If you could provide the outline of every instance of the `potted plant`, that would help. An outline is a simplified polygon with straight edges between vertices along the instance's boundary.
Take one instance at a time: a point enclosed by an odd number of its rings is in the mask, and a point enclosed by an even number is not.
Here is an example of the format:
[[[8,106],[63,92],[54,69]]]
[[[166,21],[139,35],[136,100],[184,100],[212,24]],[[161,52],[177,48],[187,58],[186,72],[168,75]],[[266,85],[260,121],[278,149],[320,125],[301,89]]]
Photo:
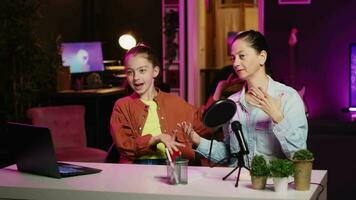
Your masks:
[[[306,149],[302,149],[296,152],[295,152],[292,158],[292,160],[294,164],[294,178],[295,186],[296,190],[309,190],[310,186],[310,181],[312,169],[312,167],[314,159],[313,153]]]
[[[274,188],[276,192],[286,192],[288,189],[288,177],[292,175],[293,175],[294,169],[293,162],[289,161],[291,160],[274,158],[270,161],[270,171],[272,178],[273,176]]]
[[[7,116],[8,120],[15,121],[26,121],[26,110],[31,107],[42,106],[51,103],[51,95],[55,92],[56,86],[56,75],[57,69],[61,63],[60,57],[57,52],[57,47],[54,41],[44,42],[40,40],[37,29],[41,18],[40,12],[43,7],[43,1],[38,0],[24,1],[16,1],[6,0],[1,3],[0,10],[1,15],[0,22],[4,34],[0,34],[0,42],[1,46],[0,59],[0,92],[1,96],[0,101],[0,108]]]
[[[269,168],[265,159],[262,155],[255,155],[252,160],[251,165],[250,173],[251,177],[252,187],[255,189],[265,189],[267,179],[270,174],[270,172]]]

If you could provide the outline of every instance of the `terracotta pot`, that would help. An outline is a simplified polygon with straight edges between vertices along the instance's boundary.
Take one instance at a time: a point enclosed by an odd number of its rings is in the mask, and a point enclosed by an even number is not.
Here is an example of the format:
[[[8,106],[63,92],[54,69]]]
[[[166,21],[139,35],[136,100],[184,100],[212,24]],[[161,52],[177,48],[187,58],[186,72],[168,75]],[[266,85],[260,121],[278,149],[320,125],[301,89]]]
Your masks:
[[[310,184],[311,174],[312,170],[313,160],[293,160],[295,169],[294,178],[295,185],[295,189],[298,190],[305,191],[310,189]]]
[[[265,189],[267,178],[266,176],[251,176],[252,187],[255,189],[261,190]]]

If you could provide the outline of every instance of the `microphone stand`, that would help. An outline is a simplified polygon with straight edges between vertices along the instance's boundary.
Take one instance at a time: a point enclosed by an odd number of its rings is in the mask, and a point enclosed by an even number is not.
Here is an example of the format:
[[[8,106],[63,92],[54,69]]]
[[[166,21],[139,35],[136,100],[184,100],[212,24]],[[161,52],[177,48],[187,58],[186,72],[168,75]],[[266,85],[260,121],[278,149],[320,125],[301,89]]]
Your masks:
[[[241,168],[245,168],[249,171],[251,170],[249,168],[245,166],[244,155],[242,151],[237,152],[239,153],[233,153],[225,158],[212,165],[210,165],[211,168],[216,166],[229,160],[232,158],[237,158],[237,166],[225,176],[221,179],[224,180],[226,180],[232,173],[238,169],[238,173],[235,185],[235,187],[239,187],[238,186],[241,170]],[[210,163],[210,158],[209,161]]]
[[[238,185],[241,169],[243,167],[250,171],[249,167],[245,167],[244,156],[249,154],[248,148],[244,139],[243,134],[241,128],[241,123],[238,121],[234,121],[231,125],[232,130],[235,132],[236,139],[238,140],[239,145],[241,148],[238,153],[229,153],[229,155],[211,166],[211,157],[213,141],[215,137],[215,131],[213,134],[211,140],[208,157],[208,162],[210,167],[215,167],[215,166],[230,160],[232,158],[237,158],[237,166],[222,179],[225,180],[235,171],[239,169],[235,187],[238,187]],[[208,109],[204,114],[203,122],[207,127],[214,128],[218,128],[222,125],[229,121],[234,115],[236,111],[236,105],[234,101],[228,99],[226,100],[220,100],[211,105]]]
[[[226,159],[230,157],[228,157],[221,160],[217,163],[216,163],[213,165],[211,165],[211,155],[213,143],[213,141],[217,132],[221,130],[221,128],[218,128],[213,134],[210,141],[209,153],[208,158],[208,163],[210,168],[214,167],[219,164],[223,163],[223,160],[225,163],[225,160],[228,160]]]
[[[222,128],[218,128],[213,134],[211,138],[210,143],[208,158],[208,163],[210,168],[212,168],[220,164],[224,163],[228,161],[233,157],[237,157],[237,154],[236,153],[232,154],[213,164],[211,164],[211,155],[212,151],[213,141],[215,138],[216,133],[223,130],[220,129]]]
[[[237,152],[239,153],[234,153],[229,157],[227,158],[235,157],[237,157],[238,163],[237,161],[237,166],[224,177],[223,176],[222,180],[226,180],[232,173],[238,169],[238,174],[236,180],[235,187],[238,187],[239,180],[240,176],[241,168],[246,168],[244,169],[250,170],[249,168],[245,166],[244,157],[244,155],[242,151]],[[222,159],[225,160],[226,158]]]
[[[232,173],[238,169],[238,173],[235,185],[235,187],[238,187],[239,180],[240,176],[241,168],[245,168],[249,171],[251,170],[249,168],[245,166],[244,155],[245,155],[243,150],[241,150],[237,153],[233,153],[228,156],[217,162],[212,165],[210,164],[212,147],[214,136],[213,137],[211,140],[210,146],[209,155],[208,159],[209,167],[212,168],[222,163],[224,163],[228,161],[232,158],[237,158],[237,166],[225,176],[221,179],[224,180],[226,180]]]
[[[237,154],[235,153],[231,154],[228,156],[215,163],[212,166],[211,163],[211,158],[212,146],[213,142],[212,144],[213,139],[212,138],[210,146],[209,155],[208,159],[209,167],[212,168],[220,164],[225,163],[231,159],[232,158],[238,157],[237,156]]]

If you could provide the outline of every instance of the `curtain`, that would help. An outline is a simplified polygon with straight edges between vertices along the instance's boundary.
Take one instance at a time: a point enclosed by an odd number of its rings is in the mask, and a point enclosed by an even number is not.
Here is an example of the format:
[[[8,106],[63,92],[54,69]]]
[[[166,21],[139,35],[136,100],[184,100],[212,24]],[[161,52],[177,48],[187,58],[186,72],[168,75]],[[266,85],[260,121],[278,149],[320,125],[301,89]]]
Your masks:
[[[231,62],[228,50],[228,43],[227,38],[228,32],[237,32],[243,30],[244,24],[244,18],[242,17],[241,8],[240,8],[234,7],[236,8],[224,8],[220,9],[220,8],[216,9],[216,33],[215,44],[216,50],[215,48],[216,65],[218,68],[222,68],[224,66],[231,64]]]

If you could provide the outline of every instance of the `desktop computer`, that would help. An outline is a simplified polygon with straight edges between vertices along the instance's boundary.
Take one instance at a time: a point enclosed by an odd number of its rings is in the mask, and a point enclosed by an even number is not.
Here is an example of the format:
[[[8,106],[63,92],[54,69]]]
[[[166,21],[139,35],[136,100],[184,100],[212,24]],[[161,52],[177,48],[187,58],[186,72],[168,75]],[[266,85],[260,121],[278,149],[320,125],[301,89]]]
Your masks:
[[[124,68],[118,60],[110,60],[104,61],[103,59],[101,42],[72,42],[70,43],[61,43],[61,52],[63,67],[70,70],[60,70],[58,79],[59,81],[59,86],[58,90],[63,89],[72,89],[76,90],[109,88],[123,85],[125,78],[126,78]]]

